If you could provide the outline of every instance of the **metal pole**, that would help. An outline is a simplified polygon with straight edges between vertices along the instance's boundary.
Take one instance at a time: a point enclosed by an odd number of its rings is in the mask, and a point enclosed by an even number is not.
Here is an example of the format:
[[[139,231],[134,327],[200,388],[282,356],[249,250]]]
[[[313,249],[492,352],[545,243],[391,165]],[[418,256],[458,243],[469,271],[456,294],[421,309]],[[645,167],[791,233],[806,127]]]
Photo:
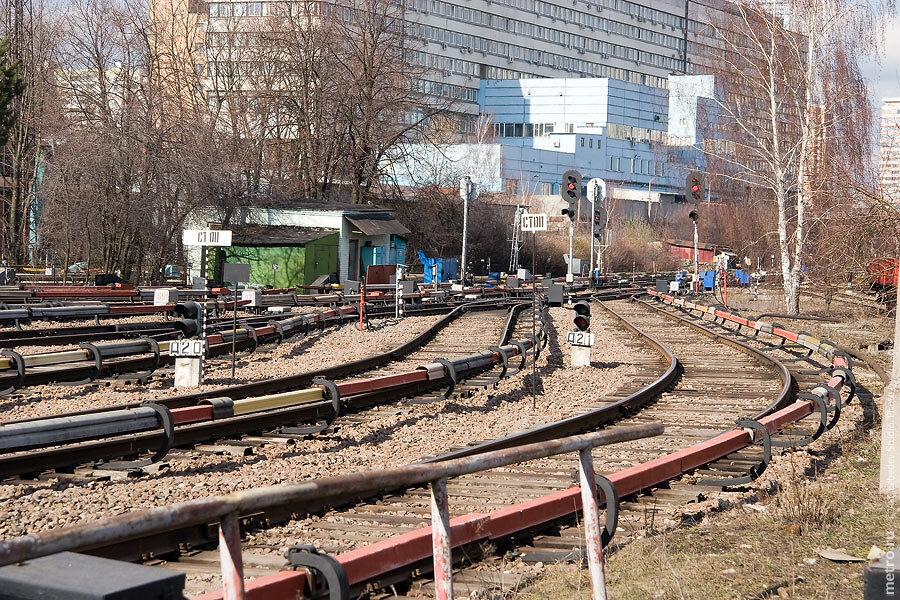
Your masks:
[[[223,600],[244,600],[245,595],[242,560],[240,542],[240,532],[237,512],[230,512],[220,519],[219,536],[219,549],[222,581],[223,587]]]
[[[583,509],[583,518],[593,600],[607,600],[603,559],[602,532],[599,516],[599,504],[597,498],[595,472],[590,448],[585,448],[579,452],[579,471],[580,485]]]
[[[887,495],[900,496],[900,449],[898,445],[900,441],[900,349],[898,345],[900,341],[900,265],[897,269],[898,280],[897,285],[898,302],[895,307],[895,329],[891,379],[883,394],[882,440],[881,449],[880,476],[880,492]]]
[[[209,288],[208,283],[205,284],[204,299],[200,310],[201,328],[200,334],[201,342],[201,355],[199,359],[199,386],[202,392],[204,388],[205,364],[205,356],[207,352],[207,308],[209,300]]]
[[[698,231],[697,222],[698,221],[694,220],[694,268],[694,291],[698,292],[700,287],[699,280],[699,268]]]
[[[360,287],[359,310],[359,331],[363,331],[364,327],[364,308],[365,288],[365,284],[361,280]]]
[[[594,266],[595,265],[594,258],[594,229],[593,225],[596,211],[595,204],[599,186],[598,187],[595,183],[593,196],[591,200],[591,227],[589,228],[590,242],[590,269],[589,276],[592,282],[593,278]]]
[[[468,204],[470,196],[470,185],[467,181],[464,203],[463,228],[462,239],[461,270],[462,282],[465,286],[466,280],[467,250],[467,231],[468,209]]]
[[[532,409],[536,411],[536,365],[537,355],[536,324],[536,231],[532,231],[532,321],[533,365],[533,369],[531,386],[532,390]]]
[[[453,600],[452,579],[452,563],[449,516],[449,504],[447,492],[447,480],[443,478],[431,483],[431,512],[434,576],[436,600]]]
[[[569,257],[567,273],[566,282],[569,283],[573,282],[573,263],[574,259],[573,255],[574,239],[574,220],[570,219],[569,234]]]
[[[236,324],[237,302],[238,282],[234,282],[235,284],[233,299],[232,345],[231,377],[233,383],[234,382],[236,365]]]
[[[723,271],[723,302],[725,307],[728,308],[727,295],[727,281],[728,273],[727,262],[727,258],[723,260],[725,260],[725,268]]]

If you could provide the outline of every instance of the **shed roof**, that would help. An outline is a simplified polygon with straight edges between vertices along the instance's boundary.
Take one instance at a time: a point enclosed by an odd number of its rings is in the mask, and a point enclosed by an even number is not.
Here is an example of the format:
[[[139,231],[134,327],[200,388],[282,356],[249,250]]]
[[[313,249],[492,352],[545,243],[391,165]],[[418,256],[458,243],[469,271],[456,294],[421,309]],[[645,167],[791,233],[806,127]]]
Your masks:
[[[383,217],[372,215],[373,216],[366,215],[365,218],[354,216],[346,216],[348,220],[367,236],[371,236],[385,234],[407,235],[411,232],[398,221],[392,217],[387,215]]]
[[[311,242],[339,232],[333,229],[274,225],[241,225],[233,227],[233,245],[244,246],[293,246],[304,245]]]

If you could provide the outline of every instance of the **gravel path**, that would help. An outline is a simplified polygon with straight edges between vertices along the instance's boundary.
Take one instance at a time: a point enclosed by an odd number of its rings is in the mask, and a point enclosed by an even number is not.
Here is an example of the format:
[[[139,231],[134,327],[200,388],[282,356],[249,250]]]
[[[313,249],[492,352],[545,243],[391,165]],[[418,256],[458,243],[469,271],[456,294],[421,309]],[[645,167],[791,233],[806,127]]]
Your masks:
[[[503,435],[573,414],[578,406],[613,392],[634,369],[635,351],[625,346],[615,321],[596,310],[591,327],[597,338],[593,351],[593,366],[576,369],[561,369],[569,360],[563,354],[565,332],[571,322],[572,311],[552,309],[551,316],[558,325],[538,365],[539,384],[535,410],[529,392],[531,374],[519,374],[499,383],[498,389],[480,390],[468,398],[458,398],[426,404],[396,403],[372,412],[368,421],[294,444],[261,446],[253,456],[199,456],[184,460],[172,460],[154,476],[106,482],[75,483],[62,481],[24,482],[0,486],[0,538],[74,524],[137,509],[255,487],[402,464],[473,442]],[[342,353],[357,347],[364,356],[382,349],[379,343],[391,346],[412,336],[410,318],[401,326],[371,334],[388,336],[360,343],[360,333],[347,326],[329,337],[327,347],[313,345],[303,356],[322,365],[350,358]],[[303,531],[299,521],[260,536],[261,542],[277,546]],[[282,360],[274,367],[282,370]]]
[[[307,337],[289,338],[270,353],[256,353],[238,362],[234,383],[239,383],[300,373],[357,359],[385,351],[404,343],[436,322],[441,316],[409,317],[401,323],[386,319],[372,320],[373,329],[360,332],[357,324],[348,323]],[[0,419],[9,420],[49,415],[79,410],[125,404],[190,392],[194,388],[179,388],[176,393],[173,384],[173,370],[156,374],[145,387],[123,381],[101,380],[93,384],[81,386],[60,386],[48,385],[25,388],[19,393],[0,399]],[[207,362],[207,388],[220,388],[232,384],[230,356],[217,358]],[[262,350],[273,347],[263,344]]]

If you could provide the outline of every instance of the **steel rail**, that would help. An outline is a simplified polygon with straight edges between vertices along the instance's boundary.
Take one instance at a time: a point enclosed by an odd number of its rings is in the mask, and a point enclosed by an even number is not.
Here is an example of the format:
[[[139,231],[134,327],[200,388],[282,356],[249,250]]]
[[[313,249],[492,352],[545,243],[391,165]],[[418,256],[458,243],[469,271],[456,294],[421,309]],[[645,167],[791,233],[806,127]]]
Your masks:
[[[522,310],[526,306],[520,301],[516,302],[504,301],[496,304],[474,304],[458,306],[450,313],[410,340],[387,351],[352,361],[303,373],[224,387],[214,390],[178,395],[167,398],[154,399],[155,402],[171,409],[195,405],[204,400],[223,396],[236,400],[256,396],[277,393],[307,387],[318,377],[329,379],[343,378],[379,367],[403,358],[423,346],[454,320],[466,312],[511,306],[516,310]],[[111,410],[126,409],[141,406],[140,401],[115,406],[81,410],[54,415],[54,417],[76,416]],[[5,422],[18,423],[42,419],[46,417],[31,417]],[[518,304],[522,304],[521,308],[515,308]]]
[[[812,412],[812,402],[799,400],[788,406],[772,412],[758,420],[755,428],[736,428],[699,443],[638,465],[607,475],[608,479],[619,497],[636,493],[675,478],[758,442],[762,442],[788,424],[800,420]],[[500,509],[486,515],[466,515],[450,520],[449,528],[455,530],[453,546],[477,545],[509,538],[570,516],[582,507],[582,494],[578,486]],[[431,554],[420,542],[431,530],[427,527],[335,556],[353,590],[361,590],[369,582],[389,580],[395,571],[411,568]],[[261,577],[250,583],[246,590],[246,598],[273,600],[302,596],[305,579],[297,578],[295,574],[281,574]],[[803,341],[811,346],[819,346],[815,351],[831,357],[835,370],[828,384],[832,390],[820,387],[813,390],[813,394],[830,396],[840,394],[846,383],[851,382],[850,364],[846,358],[809,340]],[[774,335],[796,340],[802,335],[775,327]],[[742,319],[707,306],[708,311],[721,318]],[[221,591],[202,595],[202,600],[215,600],[221,597]],[[436,467],[443,463],[427,463]]]
[[[220,437],[280,426],[323,417],[333,413],[334,409],[331,401],[323,400],[296,404],[288,407],[239,414],[226,418],[189,423],[175,428],[169,440],[164,430],[136,431],[124,436],[74,442],[67,445],[42,448],[0,456],[0,477],[64,468],[93,461],[135,454],[139,452],[159,448],[165,443],[171,446],[181,446]],[[346,390],[341,392],[342,403],[346,409],[357,410],[379,403],[448,386],[450,376],[444,372],[438,377],[425,376],[424,370],[412,372],[423,376],[382,378],[381,383],[349,382],[338,386],[346,386]],[[492,352],[489,363],[484,360],[472,361],[466,357],[456,360],[456,378],[467,379],[491,369],[502,360],[497,352]],[[141,404],[130,404],[118,407],[77,412],[52,417],[54,422],[71,418],[139,408]],[[432,336],[417,336],[419,343],[412,347],[413,340],[375,358],[392,355],[398,350],[401,357],[424,345]],[[214,392],[212,397],[236,400],[238,395],[229,393],[229,387]],[[16,421],[7,424],[39,424],[51,418],[35,418]],[[501,338],[507,339],[516,319],[508,318]],[[347,375],[347,364],[325,370],[334,374]],[[526,303],[517,303],[511,306],[510,313],[519,314],[525,307]],[[518,346],[510,346],[503,349],[511,356],[518,352]],[[307,387],[314,382],[315,375],[303,374],[309,377],[308,383],[292,388]],[[156,404],[165,405],[165,400],[159,400]],[[213,407],[207,407],[211,418]]]
[[[454,538],[455,547],[474,541],[499,539],[570,514],[581,507],[581,494],[579,488],[571,488],[484,515],[469,515],[451,520],[450,527],[463,535]],[[614,474],[609,477],[620,495],[637,492],[692,470],[753,443],[757,437],[752,430],[734,429],[704,442]],[[344,566],[349,580],[355,584],[383,576],[386,563],[394,566],[420,558],[420,530],[402,535],[396,540],[388,540],[338,556],[338,561]],[[248,589],[248,598],[273,598],[274,589],[267,593],[266,583],[278,578],[279,592],[293,598],[302,588],[302,573],[263,577]],[[762,419],[762,426],[772,434],[787,424],[811,413],[810,402],[799,401]],[[836,370],[829,382],[839,394],[848,376],[849,361],[827,349],[822,352],[822,344],[804,339],[807,344],[817,346],[816,352],[831,354]],[[32,552],[50,533],[17,538],[0,544],[0,555],[9,550]],[[777,327],[773,334],[797,341],[802,336]],[[164,508],[158,508],[158,517],[164,520],[166,531],[170,530],[171,520]],[[387,562],[373,563],[372,551],[392,556]],[[419,549],[403,557],[403,549],[411,545]],[[434,468],[446,463],[418,465],[427,468]],[[285,586],[285,580],[292,578],[295,584]],[[196,506],[203,506],[204,500],[198,500]],[[251,505],[242,505],[242,511],[246,511]],[[432,471],[430,480],[437,476]]]
[[[134,341],[95,346],[84,341],[80,349],[31,355],[19,355],[24,363],[21,370],[17,370],[12,355],[7,351],[8,356],[0,359],[0,388],[6,387],[11,391],[26,387],[59,382],[90,382],[101,377],[117,376],[122,374],[153,371],[159,367],[174,364],[176,358],[168,355],[168,341],[158,340],[156,351],[148,342],[137,349]],[[274,325],[263,325],[250,331],[220,331],[208,336],[207,357],[223,356],[235,349],[255,349],[260,341],[265,342],[277,339],[282,335]],[[307,318],[324,327],[329,324],[344,322],[352,316],[352,307],[341,307],[297,315],[292,318]],[[129,345],[136,348],[132,353],[112,352],[116,345]],[[66,363],[73,366],[48,368]],[[230,341],[233,336],[237,336],[234,346]],[[286,331],[293,335],[297,328]],[[110,354],[103,354],[109,348]],[[35,366],[44,367],[35,370]],[[54,357],[59,359],[52,363]]]
[[[436,465],[414,464],[391,469],[352,473],[296,483],[257,488],[165,506],[136,511],[70,527],[45,531],[0,541],[0,567],[63,551],[83,551],[109,546],[139,537],[148,537],[187,528],[200,527],[232,513],[252,513],[282,508],[295,512],[309,511],[325,502],[364,495],[368,496],[399,488],[419,485],[441,478],[447,478],[593,447],[637,439],[662,433],[662,424],[653,424],[619,427],[589,434],[542,442],[444,462]]]
[[[720,334],[702,326],[695,322],[663,310],[653,304],[641,301],[643,305],[670,319],[692,328],[704,335],[719,342],[733,347],[752,356],[760,362],[768,365],[777,371],[782,382],[782,388],[776,399],[752,418],[756,420],[788,404],[793,398],[793,391],[796,386],[796,381],[784,363],[760,350],[742,342]]]
[[[529,443],[533,443],[579,433],[614,422],[623,416],[638,410],[675,383],[680,373],[680,362],[671,350],[652,336],[636,327],[608,306],[598,301],[599,305],[621,322],[624,327],[647,342],[663,359],[668,365],[664,373],[647,386],[607,406],[558,421],[538,426],[522,432],[464,448],[421,461],[425,463],[439,462]]]

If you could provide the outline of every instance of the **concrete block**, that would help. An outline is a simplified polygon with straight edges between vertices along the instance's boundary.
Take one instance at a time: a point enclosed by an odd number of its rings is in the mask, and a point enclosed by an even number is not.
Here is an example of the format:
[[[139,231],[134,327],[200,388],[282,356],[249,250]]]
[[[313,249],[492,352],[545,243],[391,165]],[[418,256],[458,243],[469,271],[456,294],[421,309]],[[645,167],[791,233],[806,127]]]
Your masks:
[[[262,301],[263,295],[262,290],[252,289],[247,290],[242,290],[241,295],[241,300],[250,300],[249,304],[244,306],[254,307],[258,307],[262,306]]]
[[[185,387],[198,387],[201,383],[201,358],[177,358],[175,364],[175,379],[174,384],[176,388]]]
[[[153,306],[161,306],[174,304],[178,304],[178,290],[174,288],[161,288],[154,290]]]

